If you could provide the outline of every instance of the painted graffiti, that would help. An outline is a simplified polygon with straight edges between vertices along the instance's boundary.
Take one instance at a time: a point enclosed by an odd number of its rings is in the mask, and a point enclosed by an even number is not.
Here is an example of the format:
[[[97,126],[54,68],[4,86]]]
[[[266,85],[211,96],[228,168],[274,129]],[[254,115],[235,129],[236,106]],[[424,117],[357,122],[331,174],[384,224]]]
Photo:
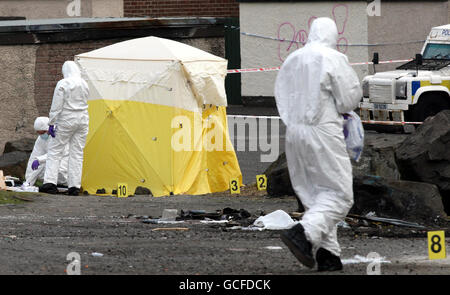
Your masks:
[[[277,37],[280,40],[278,46],[278,56],[281,62],[292,52],[305,45],[308,39],[308,34],[313,21],[318,17],[315,16],[311,16],[308,21],[308,30],[303,29],[297,30],[293,24],[289,22],[283,22],[278,27]],[[346,53],[348,48],[348,39],[344,36],[349,14],[349,7],[345,4],[335,4],[331,13],[332,17],[336,23],[338,30],[338,35],[337,48],[341,53]]]

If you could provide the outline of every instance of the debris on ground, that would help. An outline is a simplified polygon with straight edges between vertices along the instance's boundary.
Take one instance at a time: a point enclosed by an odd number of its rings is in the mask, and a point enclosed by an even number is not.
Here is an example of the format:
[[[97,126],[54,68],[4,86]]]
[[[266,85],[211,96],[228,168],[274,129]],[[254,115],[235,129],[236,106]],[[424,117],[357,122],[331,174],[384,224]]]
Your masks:
[[[221,210],[216,210],[216,212],[211,212],[207,213],[206,211],[202,210],[190,210],[186,211],[182,210],[181,211],[179,219],[182,220],[203,220],[206,218],[214,220],[219,220],[221,219],[223,214]]]
[[[201,220],[200,223],[209,224],[217,224],[228,223],[228,220],[212,220],[204,219],[206,220]]]
[[[353,182],[354,198],[354,204],[349,213],[363,216],[372,211],[378,216],[402,220],[424,224],[435,224],[446,217],[442,200],[438,188],[432,184],[398,180],[384,178],[376,176],[365,176],[361,177],[355,177]]]
[[[175,221],[177,217],[177,209],[164,209],[162,214],[161,221]]]
[[[39,187],[35,186],[31,186],[27,184],[29,183],[24,182],[20,187],[16,187],[14,182],[13,184],[12,182],[12,186],[10,186],[9,190],[19,192],[39,192]]]
[[[266,246],[265,249],[272,250],[282,250],[283,248],[279,246]]]
[[[185,231],[189,230],[189,228],[181,227],[177,227],[173,228],[155,228],[151,230],[153,231]]]
[[[174,209],[164,209],[162,218],[156,218],[146,215],[138,215],[130,214],[120,218],[133,218],[147,224],[174,224],[187,222],[191,223],[207,224],[215,228],[220,228],[224,231],[233,230],[252,231],[275,230],[283,230],[291,227],[300,220],[305,212],[290,212],[289,214],[282,210],[276,210],[268,214],[261,212],[259,216],[253,215],[245,209],[235,209],[227,207],[213,212],[208,212],[204,210],[181,210],[178,217],[178,210]],[[336,224],[340,231],[343,231],[355,236],[364,235],[375,238],[379,238],[385,236],[394,236],[398,234],[402,236],[424,236],[429,228],[419,223],[392,218],[378,217],[375,211],[370,211],[366,215],[348,214],[346,219]]]
[[[253,223],[254,226],[269,230],[276,230],[287,229],[291,227],[296,223],[291,217],[291,216],[284,211],[282,210],[277,210],[273,212],[264,216],[262,216],[255,220],[254,225]]]
[[[216,210],[216,212],[207,212],[203,210],[191,210],[185,211],[181,210],[180,217],[176,220],[206,220],[204,219],[213,220],[240,221],[244,221],[248,219],[252,216],[247,210],[243,209],[239,210],[227,207],[221,210]]]
[[[170,224],[183,223],[184,221],[167,220],[157,219],[144,219],[143,218],[142,223],[153,224]]]
[[[387,258],[383,257],[366,257],[358,255],[355,255],[354,258],[344,259],[340,260],[342,261],[342,264],[357,264],[362,263],[367,264],[375,262],[376,263],[392,263],[389,261],[385,259]]]
[[[130,214],[126,216],[122,216],[121,218],[134,218],[139,220],[143,223],[152,224],[169,224],[182,223],[188,221],[198,221],[205,224],[228,224],[228,226],[247,226],[253,223],[257,218],[244,209],[235,209],[227,207],[226,208],[212,212],[207,212],[204,210],[180,210],[180,213],[179,217],[177,209],[165,209],[161,217],[159,218],[155,218],[151,216],[141,216]]]
[[[350,214],[347,216],[354,218],[362,219],[370,221],[384,223],[398,226],[409,227],[413,228],[426,229],[426,227],[417,223],[414,222],[410,222],[396,219],[389,218],[385,218],[373,216],[361,216]]]
[[[351,228],[349,224],[348,223],[344,221],[339,221],[341,222],[338,222],[337,226],[339,229],[339,227],[347,229],[350,229]]]

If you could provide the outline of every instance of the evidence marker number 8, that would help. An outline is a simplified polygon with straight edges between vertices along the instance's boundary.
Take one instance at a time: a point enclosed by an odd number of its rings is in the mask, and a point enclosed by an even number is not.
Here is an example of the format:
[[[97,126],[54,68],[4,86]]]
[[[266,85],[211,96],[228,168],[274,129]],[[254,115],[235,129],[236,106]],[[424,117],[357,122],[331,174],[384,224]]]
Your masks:
[[[435,259],[445,259],[446,257],[445,236],[445,232],[443,231],[432,231],[427,233],[428,238],[429,258],[430,260]]]
[[[127,184],[123,183],[119,183],[118,186],[117,193],[117,197],[121,198],[125,198],[128,197],[128,189]]]

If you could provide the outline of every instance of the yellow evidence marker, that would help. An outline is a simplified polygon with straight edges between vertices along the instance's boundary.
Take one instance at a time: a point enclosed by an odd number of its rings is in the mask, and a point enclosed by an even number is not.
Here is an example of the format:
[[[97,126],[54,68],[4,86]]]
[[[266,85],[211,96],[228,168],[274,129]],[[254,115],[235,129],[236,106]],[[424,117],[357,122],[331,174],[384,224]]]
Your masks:
[[[258,175],[256,176],[257,182],[257,186],[258,190],[266,190],[267,188],[267,177],[264,175]]]
[[[128,197],[128,189],[127,184],[123,183],[119,183],[118,185],[117,192],[117,197],[121,198],[125,198]]]
[[[432,231],[427,233],[428,237],[428,242],[429,258],[430,260],[435,259],[445,259],[446,257],[445,236],[445,232],[443,231]]]
[[[230,182],[230,188],[231,194],[240,194],[240,190],[239,179],[237,178],[233,179],[231,179]]]

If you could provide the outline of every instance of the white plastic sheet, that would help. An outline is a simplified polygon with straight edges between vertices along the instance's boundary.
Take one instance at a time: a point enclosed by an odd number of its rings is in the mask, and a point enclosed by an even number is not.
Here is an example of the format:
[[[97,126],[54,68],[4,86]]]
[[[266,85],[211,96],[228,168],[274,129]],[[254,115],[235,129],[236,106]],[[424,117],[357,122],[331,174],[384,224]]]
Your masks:
[[[295,224],[299,222],[296,222],[284,211],[282,210],[277,210],[273,212],[264,216],[262,216],[255,220],[254,224],[253,225],[260,228],[271,230],[277,230],[288,229],[295,225]]]

